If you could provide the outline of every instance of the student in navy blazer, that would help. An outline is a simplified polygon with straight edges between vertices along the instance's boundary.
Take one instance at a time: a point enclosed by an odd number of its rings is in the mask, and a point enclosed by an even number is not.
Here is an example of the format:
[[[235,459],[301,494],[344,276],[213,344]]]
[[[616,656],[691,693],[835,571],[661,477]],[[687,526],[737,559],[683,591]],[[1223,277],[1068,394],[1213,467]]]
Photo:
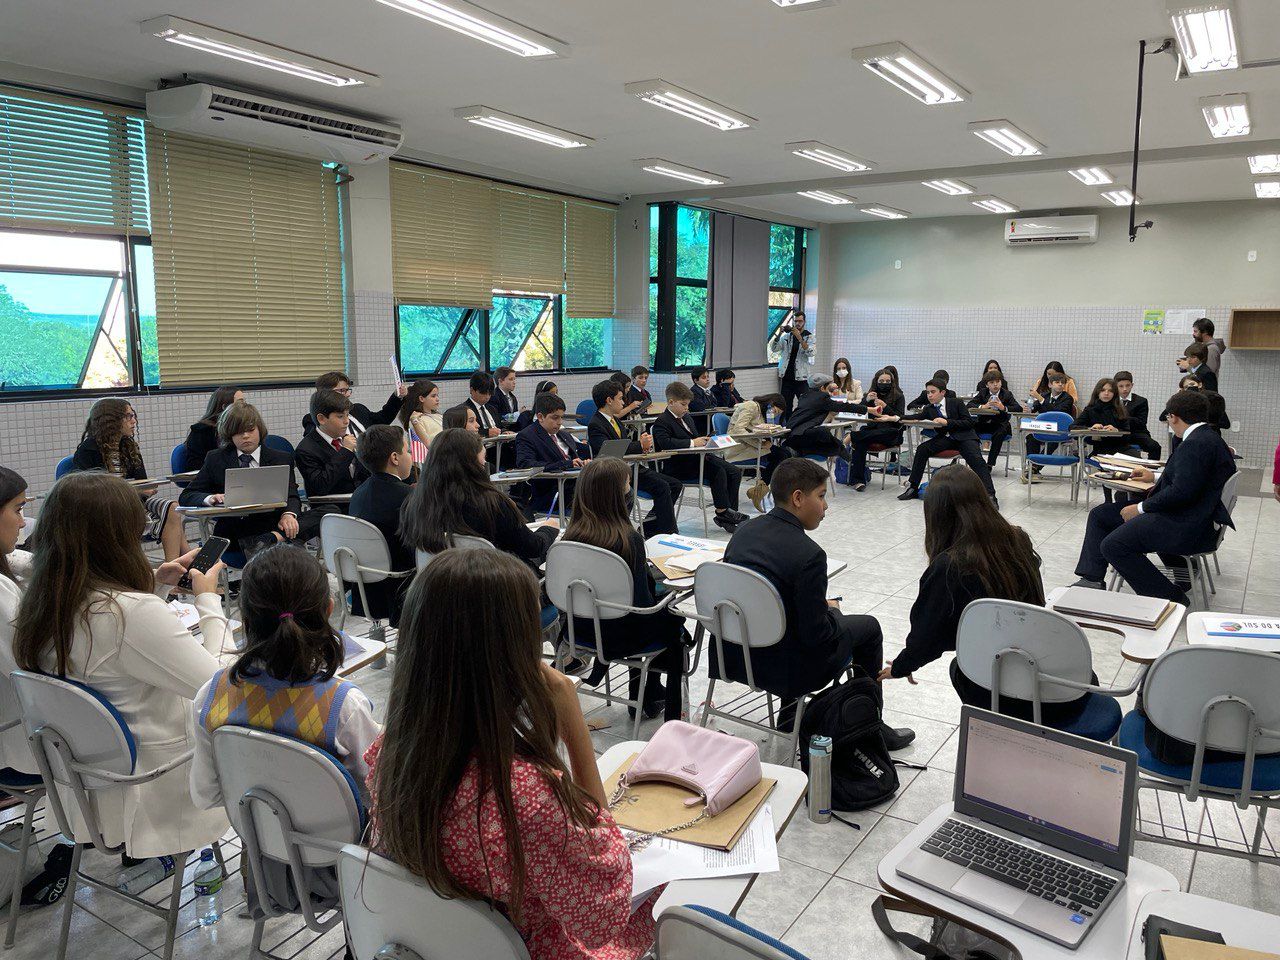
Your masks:
[[[315,427],[306,434],[295,449],[295,462],[308,496],[350,495],[369,474],[355,457],[356,437],[348,431],[349,401],[335,390],[316,391],[311,400],[310,407]],[[325,503],[312,505],[312,512],[345,512],[345,505]]]
[[[407,432],[398,426],[375,425],[361,435],[357,443],[357,457],[370,475],[354,492],[349,507],[349,515],[373,524],[382,533],[387,545],[391,570],[397,572],[413,570],[416,562],[413,548],[400,537],[401,509],[414,488],[407,482],[413,467]],[[370,611],[365,612],[355,583],[347,584],[352,591],[352,611],[357,615],[388,619],[394,627],[398,625],[401,597],[412,581],[411,577],[387,579],[365,585]]]
[[[1151,459],[1161,459],[1162,445],[1150,434],[1149,421],[1149,404],[1147,399],[1133,392],[1133,374],[1125,369],[1117,372],[1113,378],[1122,403],[1128,415],[1130,435],[1130,444],[1137,446]]]
[[[731,533],[748,518],[737,510],[742,474],[740,467],[713,454],[677,455],[663,462],[663,472],[686,483],[697,483],[699,479],[698,455],[703,457],[701,481],[710,488],[715,512],[713,520],[716,525]],[[653,422],[652,431],[655,448],[660,451],[706,447],[708,440],[699,434],[688,414],[691,397],[690,388],[678,381],[668,384],[665,393],[668,408]]]
[[[688,414],[695,414],[718,405],[711,389],[711,375],[708,367],[698,366],[690,369],[691,382],[690,388],[693,398],[688,405]],[[698,427],[697,436],[707,436],[711,435],[710,424],[711,415],[702,415],[688,418]]]
[[[1200,392],[1183,389],[1169,400],[1166,410],[1171,429],[1182,441],[1171,456],[1162,475],[1144,502],[1131,504],[1105,503],[1091,509],[1076,571],[1081,578],[1077,585],[1103,588],[1108,564],[1114,567],[1137,594],[1188,604],[1187,591],[1164,576],[1147,557],[1157,551],[1164,563],[1172,568],[1185,567],[1180,557],[1213,549],[1220,525],[1235,526],[1222,500],[1223,487],[1236,469],[1231,453],[1221,436],[1207,423],[1209,403]],[[1134,479],[1151,480],[1154,475],[1143,467],[1134,470]]]
[[[517,469],[542,467],[547,471],[557,472],[580,468],[591,456],[589,447],[579,442],[568,432],[562,429],[565,404],[556,394],[544,393],[536,398],[534,408],[535,422],[520,432],[515,441]],[[549,512],[558,489],[557,482],[535,479],[530,484],[532,489],[531,506],[536,512]],[[565,483],[565,499],[572,503],[573,480]]]
[[[995,494],[989,467],[982,457],[980,444],[971,418],[963,402],[956,398],[945,396],[946,383],[932,378],[926,385],[925,391],[928,404],[920,414],[921,418],[935,420],[934,436],[925,440],[917,447],[907,487],[898,500],[910,500],[917,496],[921,479],[931,457],[946,450],[957,450],[981,480],[989,495],[995,500]]]

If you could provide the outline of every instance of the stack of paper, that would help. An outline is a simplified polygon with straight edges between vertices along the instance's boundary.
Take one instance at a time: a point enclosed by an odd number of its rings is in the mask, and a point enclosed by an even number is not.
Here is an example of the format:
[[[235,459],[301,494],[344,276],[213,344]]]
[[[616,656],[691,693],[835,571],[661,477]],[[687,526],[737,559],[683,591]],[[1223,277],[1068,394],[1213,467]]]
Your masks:
[[[1174,605],[1169,601],[1161,599],[1080,587],[1069,587],[1052,605],[1055,611],[1071,616],[1080,616],[1150,629],[1158,627],[1170,613]]]
[[[705,550],[696,550],[691,552],[679,553],[670,557],[665,560],[665,565],[670,568],[692,573],[705,563],[717,562],[722,559],[723,554]]]

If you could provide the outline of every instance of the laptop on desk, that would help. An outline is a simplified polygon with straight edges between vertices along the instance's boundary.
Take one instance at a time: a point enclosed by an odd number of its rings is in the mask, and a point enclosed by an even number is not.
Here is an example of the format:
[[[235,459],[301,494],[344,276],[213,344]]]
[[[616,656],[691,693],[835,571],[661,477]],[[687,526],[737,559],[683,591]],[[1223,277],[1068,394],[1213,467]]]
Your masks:
[[[627,438],[622,438],[618,439],[611,439],[604,441],[595,459],[618,459],[622,458],[629,453],[630,448],[632,441]]]
[[[1128,871],[1136,797],[1137,757],[1131,752],[965,705],[961,720],[953,815],[897,866],[896,873],[1074,950],[1117,897]]]
[[[286,502],[291,466],[279,465],[228,469],[225,474],[224,507],[245,507]]]

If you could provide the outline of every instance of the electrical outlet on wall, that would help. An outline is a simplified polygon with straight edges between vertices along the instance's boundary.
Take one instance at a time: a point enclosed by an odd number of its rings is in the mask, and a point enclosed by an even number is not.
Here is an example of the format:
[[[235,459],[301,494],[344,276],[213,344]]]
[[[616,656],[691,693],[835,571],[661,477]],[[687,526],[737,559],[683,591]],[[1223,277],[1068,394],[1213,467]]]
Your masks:
[[[1250,250],[1247,254],[1247,261],[1251,263],[1256,262],[1258,258],[1258,254],[1256,250]]]
[[[902,267],[902,260],[898,259],[894,261],[894,269],[899,271]]]

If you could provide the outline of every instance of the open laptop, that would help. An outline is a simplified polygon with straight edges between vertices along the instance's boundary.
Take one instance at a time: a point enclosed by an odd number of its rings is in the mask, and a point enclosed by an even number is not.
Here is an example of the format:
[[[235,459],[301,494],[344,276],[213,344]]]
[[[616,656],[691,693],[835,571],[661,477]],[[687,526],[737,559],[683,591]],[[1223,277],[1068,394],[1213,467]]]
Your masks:
[[[621,438],[619,439],[610,439],[605,441],[596,455],[596,459],[619,459],[628,454],[633,441],[627,438]]]
[[[224,505],[228,507],[245,507],[283,502],[287,500],[289,477],[291,468],[287,465],[268,466],[228,469],[225,474]]]
[[[1074,950],[1117,896],[1125,881],[1131,848],[1136,792],[1137,756],[1132,752],[968,706],[962,708],[953,815],[898,865],[895,872]]]

